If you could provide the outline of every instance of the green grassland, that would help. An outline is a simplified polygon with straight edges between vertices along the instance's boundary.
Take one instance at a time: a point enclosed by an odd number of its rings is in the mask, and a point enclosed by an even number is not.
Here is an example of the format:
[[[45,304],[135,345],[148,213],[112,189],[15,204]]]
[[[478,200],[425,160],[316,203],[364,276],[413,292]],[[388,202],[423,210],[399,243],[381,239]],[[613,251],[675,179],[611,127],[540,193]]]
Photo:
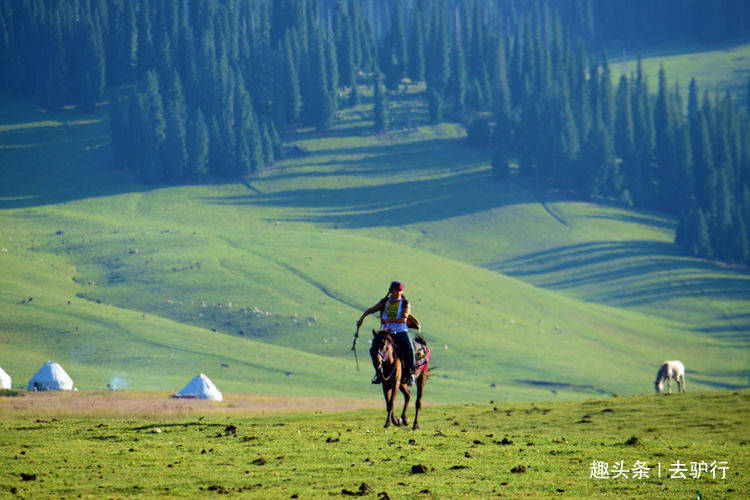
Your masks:
[[[0,464],[0,497],[13,493],[25,497],[112,497],[209,496],[226,493],[256,498],[315,498],[347,496],[343,490],[379,499],[384,491],[390,498],[512,497],[619,498],[746,498],[750,491],[750,429],[746,417],[750,408],[750,392],[743,390],[694,393],[666,396],[637,396],[569,402],[503,403],[428,406],[422,410],[420,432],[382,427],[383,410],[362,410],[325,414],[309,412],[263,416],[231,413],[230,403],[206,403],[206,408],[178,415],[88,414],[60,414],[39,411],[9,413],[5,410],[17,399],[46,399],[46,395],[0,398]],[[609,479],[592,478],[591,463],[607,462]],[[635,477],[631,470],[637,461],[647,464],[649,477]],[[705,463],[709,471],[691,475],[691,463]],[[677,461],[684,466],[684,476],[672,478]],[[66,400],[92,396],[82,393],[58,396]],[[618,461],[627,476],[614,478]],[[97,396],[105,400],[120,397],[112,393]],[[413,466],[423,466],[423,473],[412,473]],[[722,468],[710,472],[713,461]],[[526,472],[511,472],[521,465]]]
[[[645,53],[642,61],[644,70],[653,92],[657,90],[659,69],[663,65],[670,85],[679,84],[686,106],[688,88],[691,78],[695,78],[702,97],[703,90],[708,90],[712,98],[716,91],[722,95],[728,91],[733,97],[735,102],[744,105],[747,101],[747,87],[750,76],[750,45],[746,41],[713,48],[697,48],[693,51],[686,51],[684,46],[677,49],[670,49]],[[613,81],[615,86],[622,73],[629,77],[635,70],[635,60],[628,53],[626,59],[615,59],[613,65]]]
[[[657,367],[665,359],[682,359],[688,368],[688,382],[692,389],[748,387],[750,374],[750,277],[747,273],[686,256],[671,245],[675,221],[661,215],[578,201],[538,184],[514,178],[504,184],[492,181],[488,152],[464,145],[464,129],[455,123],[427,127],[418,86],[391,102],[396,125],[412,119],[420,128],[372,135],[369,104],[343,110],[333,129],[324,134],[309,130],[294,131],[288,139],[308,153],[279,163],[245,182],[166,186],[146,186],[111,168],[106,105],[88,116],[71,109],[44,113],[22,100],[5,98],[0,132],[0,340],[4,346],[0,363],[21,387],[47,358],[63,363],[81,389],[101,389],[116,375],[132,389],[177,390],[198,372],[205,372],[224,392],[378,396],[378,387],[368,385],[367,335],[359,341],[363,370],[357,373],[349,350],[357,316],[381,297],[391,279],[402,279],[433,350],[433,363],[438,366],[428,388],[428,399],[447,401],[550,399],[650,392]]]

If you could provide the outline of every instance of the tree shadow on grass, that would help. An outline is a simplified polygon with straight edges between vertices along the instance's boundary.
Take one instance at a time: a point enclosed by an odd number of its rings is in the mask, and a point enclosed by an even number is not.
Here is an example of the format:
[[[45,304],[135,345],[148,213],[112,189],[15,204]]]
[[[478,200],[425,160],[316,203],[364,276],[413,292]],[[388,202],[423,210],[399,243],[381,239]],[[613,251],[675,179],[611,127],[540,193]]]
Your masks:
[[[329,227],[346,228],[357,228],[383,226],[399,226],[445,219],[483,211],[520,201],[522,194],[508,193],[504,195],[493,188],[488,170],[472,170],[436,179],[432,178],[424,180],[404,181],[376,185],[323,189],[299,189],[267,194],[250,194],[243,196],[204,198],[207,203],[290,208],[292,213],[297,215],[277,220],[313,222]],[[474,196],[466,196],[467,192],[473,192]]]
[[[10,125],[0,131],[0,209],[32,207],[59,203],[86,198],[142,191],[150,188],[137,183],[127,172],[117,171],[112,167],[112,156],[107,126],[102,118],[93,115],[87,119],[75,114],[77,120],[56,121],[51,120]]]
[[[675,246],[666,242],[646,241],[591,242],[558,247],[548,250],[528,254],[489,264],[488,268],[520,279],[529,280],[542,287],[557,290],[582,289],[586,300],[621,306],[640,306],[667,299],[699,296],[705,298],[745,301],[750,300],[750,274],[730,271],[713,262],[687,256]]]

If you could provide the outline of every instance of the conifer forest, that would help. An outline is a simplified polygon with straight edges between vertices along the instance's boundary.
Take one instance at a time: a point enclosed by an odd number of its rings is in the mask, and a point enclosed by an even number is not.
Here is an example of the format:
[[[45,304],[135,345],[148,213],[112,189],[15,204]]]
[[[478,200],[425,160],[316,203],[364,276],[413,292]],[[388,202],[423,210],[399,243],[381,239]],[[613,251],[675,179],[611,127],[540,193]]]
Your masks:
[[[108,101],[114,168],[130,171],[144,183],[156,184],[242,178],[260,173],[284,155],[283,137],[291,129],[307,126],[324,132],[335,124],[338,109],[360,104],[371,106],[374,135],[389,129],[388,103],[407,85],[424,85],[422,95],[431,122],[452,121],[465,125],[471,145],[486,149],[497,182],[502,182],[517,164],[518,174],[579,197],[669,213],[679,220],[674,242],[691,253],[744,267],[750,262],[750,99],[713,91],[691,80],[686,95],[662,67],[656,82],[647,80],[639,57],[628,72],[615,71],[610,56],[628,50],[634,57],[641,48],[679,38],[712,44],[750,33],[750,2],[739,0],[704,1],[690,0],[250,0],[6,0],[0,3],[0,85],[11,92],[32,97],[42,109],[74,105],[89,112]]]

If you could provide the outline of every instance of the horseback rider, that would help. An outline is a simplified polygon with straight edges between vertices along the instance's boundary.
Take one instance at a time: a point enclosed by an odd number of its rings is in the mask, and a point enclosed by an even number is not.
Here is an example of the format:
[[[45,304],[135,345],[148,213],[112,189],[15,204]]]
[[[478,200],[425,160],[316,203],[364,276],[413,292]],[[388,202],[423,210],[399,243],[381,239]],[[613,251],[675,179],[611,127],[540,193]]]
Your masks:
[[[409,375],[408,385],[414,385],[415,356],[414,345],[409,333],[407,322],[411,312],[409,302],[403,295],[404,286],[401,282],[395,281],[390,284],[388,294],[376,304],[365,311],[356,323],[357,328],[361,327],[365,317],[373,313],[379,313],[382,327],[393,335],[406,364],[406,371]],[[372,381],[374,385],[382,382],[380,375],[376,374]]]

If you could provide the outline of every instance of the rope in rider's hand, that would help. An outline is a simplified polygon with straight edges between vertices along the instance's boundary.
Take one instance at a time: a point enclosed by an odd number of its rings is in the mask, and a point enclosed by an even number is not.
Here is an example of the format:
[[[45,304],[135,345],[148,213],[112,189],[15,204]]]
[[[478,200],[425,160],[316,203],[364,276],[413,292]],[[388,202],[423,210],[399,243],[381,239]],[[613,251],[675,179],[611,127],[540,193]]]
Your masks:
[[[357,326],[357,328],[355,332],[353,344],[351,349],[354,353],[357,371],[360,371],[359,367],[358,356],[356,349],[356,345],[358,337],[359,328],[361,327]]]

